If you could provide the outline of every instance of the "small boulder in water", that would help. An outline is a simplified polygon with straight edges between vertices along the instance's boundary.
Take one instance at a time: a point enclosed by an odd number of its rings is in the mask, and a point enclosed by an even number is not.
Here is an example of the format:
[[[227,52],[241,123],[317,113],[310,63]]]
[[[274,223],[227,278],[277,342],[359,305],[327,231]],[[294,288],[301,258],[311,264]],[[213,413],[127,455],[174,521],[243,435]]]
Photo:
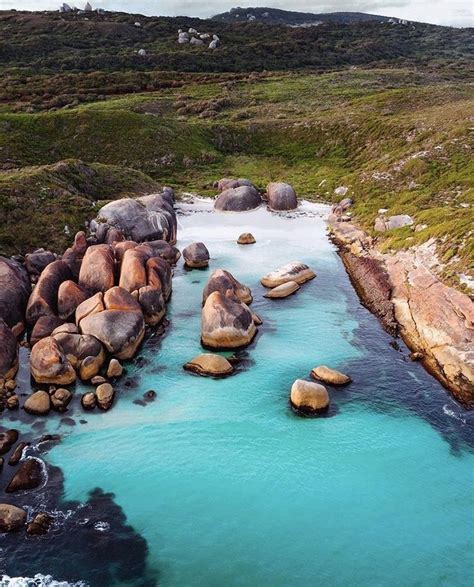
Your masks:
[[[1,503],[0,506],[0,533],[15,531],[22,527],[26,523],[27,515],[26,511],[23,509],[10,504],[5,504]]]
[[[30,535],[44,535],[48,532],[51,525],[53,521],[52,517],[48,514],[44,512],[39,512],[27,526],[26,532]]]
[[[86,410],[91,410],[95,408],[97,404],[96,396],[94,392],[88,392],[82,395],[81,402],[82,407]]]
[[[11,480],[5,491],[9,493],[20,491],[35,489],[40,485],[43,479],[42,467],[40,461],[35,458],[28,458],[20,462],[18,471]]]
[[[51,406],[50,395],[45,391],[41,390],[35,392],[27,398],[24,404],[24,410],[30,414],[35,415],[46,415],[49,413]]]
[[[108,366],[107,373],[107,377],[112,378],[120,377],[122,375],[123,371],[123,367],[120,362],[116,359],[112,358]]]
[[[344,385],[350,382],[351,378],[347,375],[323,365],[314,368],[311,372],[311,376],[315,379],[329,384],[336,385]]]
[[[269,288],[273,288],[288,282],[293,281],[298,284],[302,284],[316,277],[316,274],[305,264],[297,261],[293,261],[266,275],[261,280],[262,285]]]
[[[184,369],[203,376],[222,377],[232,374],[234,369],[230,362],[225,357],[215,354],[209,353],[205,353],[199,355],[184,365]]]
[[[267,189],[268,207],[274,211],[284,211],[296,209],[298,204],[295,191],[291,185],[280,182],[275,182],[268,184]]]
[[[206,246],[201,242],[189,244],[182,252],[186,266],[190,268],[203,268],[208,266],[210,257],[209,252]]]
[[[298,379],[292,385],[290,396],[290,400],[293,407],[300,412],[304,414],[315,414],[326,411],[329,405],[329,396],[325,387],[317,383],[309,382],[304,380]]]
[[[113,387],[109,383],[105,383],[98,386],[95,393],[96,397],[96,401],[99,408],[103,410],[109,410],[113,402],[114,396],[115,395]]]
[[[256,239],[255,238],[251,233],[242,233],[239,237],[237,241],[238,244],[243,245],[247,245],[256,243]]]
[[[300,289],[300,285],[294,281],[289,281],[271,289],[268,293],[264,294],[264,298],[278,299],[285,298],[291,295]]]

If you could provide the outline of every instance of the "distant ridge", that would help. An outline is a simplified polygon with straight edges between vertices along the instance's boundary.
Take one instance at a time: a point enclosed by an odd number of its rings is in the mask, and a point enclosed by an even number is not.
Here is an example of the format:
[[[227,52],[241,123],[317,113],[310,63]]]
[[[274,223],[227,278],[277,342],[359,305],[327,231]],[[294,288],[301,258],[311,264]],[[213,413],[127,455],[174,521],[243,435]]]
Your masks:
[[[359,12],[308,13],[262,7],[250,8],[244,8],[236,7],[226,12],[213,16],[211,20],[217,20],[225,22],[241,22],[258,21],[268,24],[294,26],[313,26],[319,23],[331,22],[341,24],[350,24],[364,22],[383,22],[398,21],[398,19],[382,16]]]

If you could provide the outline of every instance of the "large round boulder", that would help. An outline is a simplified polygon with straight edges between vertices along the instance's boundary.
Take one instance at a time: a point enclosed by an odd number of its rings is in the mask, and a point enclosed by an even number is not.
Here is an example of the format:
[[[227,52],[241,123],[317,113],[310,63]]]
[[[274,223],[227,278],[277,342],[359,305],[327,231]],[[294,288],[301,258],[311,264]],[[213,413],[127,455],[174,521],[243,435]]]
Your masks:
[[[42,316],[58,315],[57,301],[59,286],[65,281],[72,279],[72,274],[68,265],[63,260],[58,260],[49,264],[42,272],[35,287],[32,292],[29,299],[26,311],[26,318],[28,323],[32,325]]]
[[[117,310],[127,312],[137,312],[141,313],[141,308],[138,302],[131,294],[131,293],[122,287],[116,286],[107,291],[104,296],[104,303],[106,310]]]
[[[127,312],[116,310],[105,310],[105,311],[88,316],[80,321],[80,326],[82,333],[92,335],[102,343],[109,353],[119,359],[129,359],[133,357],[144,337],[145,331],[145,323],[141,312]]]
[[[138,301],[142,311],[146,324],[152,326],[159,324],[165,315],[166,311],[165,301],[161,287],[158,287],[149,285],[138,289]]]
[[[329,396],[325,387],[317,383],[305,381],[306,380],[297,379],[292,386],[290,396],[290,401],[293,407],[301,413],[310,414],[315,414],[323,412],[327,410],[329,406]]]
[[[215,291],[207,297],[202,311],[201,336],[201,341],[204,347],[212,349],[232,349],[244,347],[251,343],[257,331],[253,319],[252,314],[248,307],[234,298],[227,297],[218,291]]]
[[[79,325],[83,318],[101,312],[105,310],[104,297],[102,292],[98,292],[93,296],[87,299],[78,306],[75,313],[76,319],[76,324]]]
[[[212,273],[203,291],[202,303],[204,304],[209,295],[214,292],[217,291],[228,297],[233,297],[246,304],[250,304],[252,301],[251,289],[241,283],[229,272],[222,269],[218,269]]]
[[[217,198],[214,205],[215,210],[223,212],[244,212],[258,208],[262,203],[261,197],[255,188],[250,186],[242,186],[240,187],[227,189],[220,194]]]
[[[183,250],[183,255],[186,266],[190,268],[203,268],[208,266],[210,257],[209,252],[206,246],[201,242],[197,242],[189,245]]]
[[[58,290],[58,296],[57,307],[59,319],[67,320],[73,317],[78,306],[87,299],[89,298],[90,294],[84,287],[82,287],[71,280],[67,280],[61,284]]]
[[[62,332],[58,333],[53,336],[71,364],[77,370],[85,358],[93,358],[96,365],[96,372],[94,375],[99,371],[105,360],[105,353],[101,343],[95,337],[84,334]]]
[[[106,244],[101,244],[88,247],[83,259],[79,275],[79,285],[92,293],[104,292],[114,286],[115,280],[115,260],[113,250],[111,246]]]
[[[143,251],[137,247],[129,249],[125,252],[122,260],[119,283],[120,287],[130,292],[135,291],[147,285],[147,276],[146,265],[149,255],[147,251]]]
[[[26,400],[24,404],[24,410],[29,414],[41,416],[46,415],[49,413],[51,406],[51,400],[49,394],[45,391],[41,390],[35,392],[29,396]]]
[[[148,260],[146,264],[147,274],[147,282],[149,286],[156,287],[161,289],[166,302],[170,298],[172,291],[172,271],[169,263],[165,260],[159,257],[153,257]]]
[[[293,281],[299,284],[302,284],[314,278],[317,275],[305,264],[297,261],[293,261],[266,275],[261,280],[262,285],[269,288],[273,288],[288,282]]]
[[[16,473],[6,488],[5,492],[10,493],[34,489],[38,487],[43,482],[43,474],[42,465],[38,458],[27,458],[27,459],[22,460]]]
[[[286,183],[278,182],[274,182],[267,185],[267,196],[269,208],[274,211],[284,211],[296,209],[298,204],[296,193],[292,186]]]
[[[24,329],[25,311],[31,289],[28,275],[24,267],[17,262],[0,255],[0,317],[9,327],[17,337]]]
[[[98,386],[95,393],[97,405],[100,409],[104,410],[108,410],[112,405],[115,393],[113,387],[109,383],[105,383]]]
[[[351,382],[351,378],[347,375],[323,365],[316,367],[311,371],[311,376],[315,379],[329,384],[336,385],[344,385]]]
[[[224,377],[233,373],[234,369],[231,363],[223,356],[211,353],[204,353],[197,356],[184,365],[184,369],[202,376],[217,377]]]
[[[26,524],[27,514],[25,510],[10,504],[1,503],[0,506],[0,533],[16,531]]]
[[[62,385],[68,385],[74,382],[76,378],[76,374],[73,367],[56,340],[52,337],[48,337],[39,341],[32,349],[30,357],[30,362],[31,374],[37,383],[42,383]]]
[[[0,318],[0,379],[5,379],[5,380],[13,378],[18,368],[18,343],[15,336],[4,320]]]

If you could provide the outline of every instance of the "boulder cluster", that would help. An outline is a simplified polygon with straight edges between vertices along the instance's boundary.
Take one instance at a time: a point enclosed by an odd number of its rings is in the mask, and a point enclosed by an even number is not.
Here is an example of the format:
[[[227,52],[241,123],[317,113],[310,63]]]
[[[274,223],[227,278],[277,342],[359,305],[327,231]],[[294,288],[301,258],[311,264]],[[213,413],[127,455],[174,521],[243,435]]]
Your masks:
[[[283,266],[276,270],[265,275],[261,280],[262,285],[271,290],[264,296],[268,298],[285,298],[299,290],[301,285],[317,276],[306,264],[297,261],[293,261]]]
[[[181,29],[178,30],[178,38],[177,40],[179,44],[189,44],[193,46],[201,46],[208,45],[208,49],[217,49],[220,44],[220,39],[218,35],[214,34],[204,33],[200,33],[194,28],[189,28],[188,32]]]
[[[268,184],[266,190],[261,194],[254,184],[250,180],[243,178],[224,178],[214,183],[214,187],[219,191],[215,201],[214,207],[216,211],[225,212],[243,212],[253,210],[259,208],[265,201],[269,210],[277,212],[295,210],[298,205],[297,195],[293,187],[287,183],[279,182],[273,182]]]
[[[35,415],[45,415],[52,409],[64,412],[71,398],[71,392],[64,388],[78,380],[95,382],[98,386],[94,394],[94,405],[107,410],[113,401],[113,388],[100,373],[112,380],[122,374],[121,360],[132,359],[143,340],[146,326],[156,326],[163,320],[172,289],[172,267],[181,255],[173,245],[176,241],[176,219],[171,191],[164,192],[135,200],[125,199],[112,202],[100,210],[97,218],[92,224],[89,239],[83,231],[77,234],[71,247],[59,258],[43,249],[26,256],[24,264],[0,256],[0,406],[14,409],[19,405],[14,378],[18,365],[18,338],[27,327],[29,334],[31,375],[36,384],[50,386],[49,391],[39,390],[25,400],[24,410]]]

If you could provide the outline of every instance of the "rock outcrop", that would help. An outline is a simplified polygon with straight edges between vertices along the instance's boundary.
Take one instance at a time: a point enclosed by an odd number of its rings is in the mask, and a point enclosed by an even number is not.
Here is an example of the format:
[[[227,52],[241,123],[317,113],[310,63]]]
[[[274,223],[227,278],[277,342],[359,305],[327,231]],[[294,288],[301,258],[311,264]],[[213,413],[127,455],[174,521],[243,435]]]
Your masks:
[[[73,317],[78,306],[87,299],[89,298],[90,294],[84,287],[82,287],[71,280],[66,280],[59,286],[58,293],[57,308],[59,319],[68,320]]]
[[[5,379],[5,380],[13,378],[18,368],[18,343],[14,334],[4,320],[0,318],[0,379]]]
[[[343,385],[347,384],[351,382],[351,378],[347,375],[323,365],[311,369],[311,376],[315,379],[329,384],[336,385]]]
[[[255,238],[251,233],[242,233],[239,237],[237,241],[238,244],[243,245],[247,245],[256,243],[256,239]]]
[[[250,186],[242,186],[240,187],[227,189],[222,192],[217,198],[214,205],[215,210],[221,212],[244,212],[258,208],[262,203],[261,197],[255,188]]]
[[[296,209],[298,205],[296,193],[292,186],[288,184],[279,182],[274,182],[267,185],[267,199],[269,208],[274,211],[287,211]]]
[[[297,261],[293,261],[266,275],[261,280],[262,285],[269,288],[274,288],[288,282],[293,281],[300,285],[316,277],[316,274],[305,264]]]
[[[410,226],[414,224],[414,220],[408,215],[397,215],[386,218],[383,216],[378,217],[375,221],[374,228],[376,231],[383,232],[388,230]]]
[[[115,282],[115,260],[113,250],[111,246],[107,244],[101,244],[88,247],[86,252],[80,269],[79,278],[79,286],[93,294],[100,292],[104,292],[113,287]]]
[[[76,374],[73,367],[57,342],[53,337],[48,337],[41,340],[33,347],[30,357],[30,362],[31,374],[37,383],[42,383],[62,385],[68,385],[74,382],[76,378]]]
[[[218,269],[212,273],[203,291],[203,295],[202,302],[205,303],[210,294],[216,291],[227,297],[232,297],[246,304],[250,304],[252,301],[252,294],[250,288],[242,284],[228,271],[222,269]]]
[[[189,244],[183,251],[183,256],[186,266],[190,268],[203,268],[208,266],[210,257],[209,252],[206,246],[201,242]]]
[[[224,377],[233,373],[234,369],[230,362],[224,357],[220,355],[209,353],[205,353],[199,355],[184,365],[184,369],[202,376],[217,377]]]
[[[27,413],[34,415],[41,416],[46,415],[49,413],[51,406],[51,402],[49,394],[45,391],[41,390],[35,392],[29,396],[26,400],[24,404],[24,408]]]
[[[27,514],[25,510],[10,504],[1,503],[0,506],[0,533],[10,532],[18,530],[25,525],[27,518]]]
[[[42,483],[43,479],[42,467],[40,461],[35,458],[27,458],[21,462],[16,473],[6,488],[6,493],[13,493],[19,491],[31,490],[37,488]]]
[[[30,294],[30,283],[28,275],[25,269],[16,261],[0,256],[0,319],[2,319],[17,337],[24,329],[25,325],[25,310]]]
[[[42,316],[57,316],[58,312],[57,302],[59,286],[65,281],[72,279],[72,274],[68,265],[63,260],[56,260],[48,265],[42,272],[34,289],[29,298],[26,313],[26,320],[30,325],[34,325],[37,320]]]
[[[325,387],[319,384],[299,379],[292,384],[290,396],[290,401],[293,407],[299,412],[310,415],[321,413],[326,411],[329,406],[329,396]]]
[[[234,298],[225,296],[220,291],[215,291],[206,298],[202,313],[201,341],[204,347],[212,349],[232,349],[244,347],[251,343],[257,331],[253,319],[252,314],[248,307],[243,303]]]

